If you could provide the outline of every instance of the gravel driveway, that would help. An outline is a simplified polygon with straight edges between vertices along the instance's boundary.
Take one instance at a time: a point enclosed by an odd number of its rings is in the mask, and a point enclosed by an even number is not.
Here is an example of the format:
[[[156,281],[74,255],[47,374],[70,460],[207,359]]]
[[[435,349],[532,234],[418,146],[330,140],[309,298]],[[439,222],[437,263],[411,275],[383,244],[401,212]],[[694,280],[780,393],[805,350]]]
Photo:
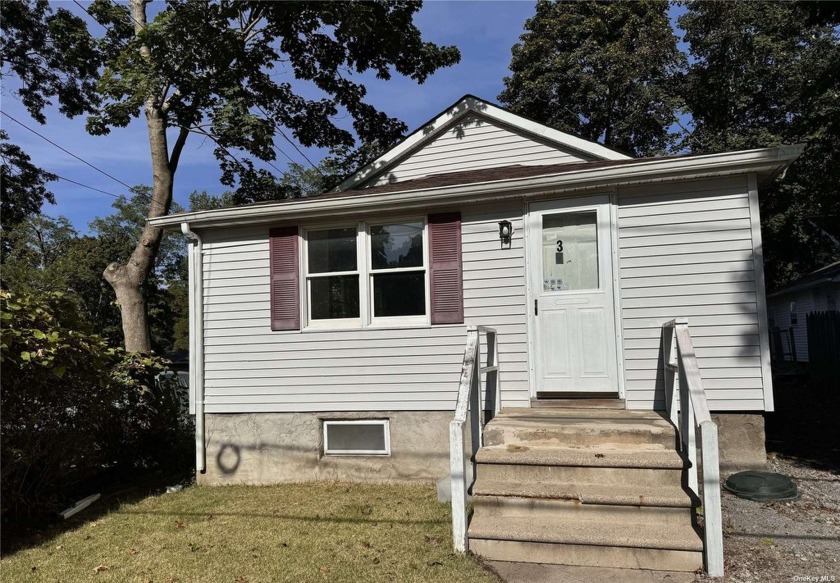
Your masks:
[[[837,427],[840,411],[840,397],[814,393],[805,379],[775,378],[774,382],[776,398],[776,413],[767,414],[768,470],[789,476],[796,482],[800,496],[798,500],[783,502],[756,502],[742,499],[722,490],[726,581],[744,583],[750,581],[827,583],[840,582],[840,432]],[[699,575],[695,579],[700,582],[717,581]]]
[[[739,498],[727,492],[722,492],[723,502],[725,562],[726,582],[779,581],[826,583],[840,581],[840,475],[826,470],[815,469],[791,459],[777,458],[769,460],[769,470],[787,475],[794,479],[801,495],[798,500],[785,502],[755,502]],[[715,581],[699,575],[696,581]]]

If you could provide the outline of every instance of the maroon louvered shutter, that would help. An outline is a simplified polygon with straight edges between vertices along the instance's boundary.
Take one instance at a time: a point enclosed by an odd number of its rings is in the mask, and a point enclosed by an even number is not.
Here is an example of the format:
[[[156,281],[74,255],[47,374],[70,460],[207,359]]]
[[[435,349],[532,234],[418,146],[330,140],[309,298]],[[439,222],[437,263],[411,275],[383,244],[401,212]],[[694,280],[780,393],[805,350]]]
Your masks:
[[[430,278],[431,324],[441,324],[464,323],[462,272],[461,239],[461,225],[460,212],[429,215]]]
[[[300,330],[300,322],[298,272],[298,228],[294,226],[271,229],[269,233],[270,237],[270,275],[271,279],[270,290],[271,330]]]

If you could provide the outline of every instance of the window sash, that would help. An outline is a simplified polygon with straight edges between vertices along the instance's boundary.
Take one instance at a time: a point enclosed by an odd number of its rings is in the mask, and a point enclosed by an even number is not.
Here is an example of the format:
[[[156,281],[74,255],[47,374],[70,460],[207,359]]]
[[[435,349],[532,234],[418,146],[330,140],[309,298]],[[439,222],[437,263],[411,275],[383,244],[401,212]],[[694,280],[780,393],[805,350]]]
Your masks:
[[[315,329],[348,326],[357,326],[363,321],[364,311],[363,271],[359,260],[359,231],[357,225],[345,224],[319,226],[311,228],[305,230],[305,237],[304,254],[301,263],[306,272],[304,285],[302,291],[302,299],[306,306],[306,327]],[[356,233],[356,270],[350,271],[346,270],[331,272],[309,273],[310,233],[327,231],[340,229],[354,229]],[[358,280],[358,287],[359,315],[351,318],[313,318],[312,280],[343,276],[356,276]]]
[[[426,325],[430,323],[430,292],[429,269],[428,224],[427,217],[408,217],[370,221],[365,226],[366,240],[365,263],[368,273],[366,278],[367,288],[367,299],[369,314],[368,325],[372,327],[404,324],[409,325]],[[418,266],[383,268],[373,268],[371,227],[410,223],[422,223],[422,264]],[[383,275],[395,273],[418,273],[423,272],[424,313],[415,315],[387,316],[376,316],[375,311],[374,287],[373,278],[377,275]]]

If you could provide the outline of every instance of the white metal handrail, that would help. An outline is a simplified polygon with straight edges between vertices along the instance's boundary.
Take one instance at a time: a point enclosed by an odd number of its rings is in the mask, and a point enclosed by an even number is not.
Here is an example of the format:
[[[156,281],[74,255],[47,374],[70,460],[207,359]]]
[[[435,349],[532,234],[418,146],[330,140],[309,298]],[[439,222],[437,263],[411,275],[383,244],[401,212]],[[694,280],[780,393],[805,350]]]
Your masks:
[[[704,524],[704,554],[707,574],[712,577],[722,577],[724,572],[718,429],[711,417],[687,321],[683,319],[675,319],[662,326],[662,350],[663,372],[667,411],[679,434],[681,449],[689,458],[688,487],[700,498],[698,483],[702,483],[702,493]],[[699,430],[702,476],[698,476],[696,432]]]
[[[466,483],[465,426],[469,415],[471,443],[470,461],[474,464],[476,454],[483,443],[482,427],[490,420],[486,414],[490,412],[490,419],[501,410],[498,356],[498,335],[494,328],[482,326],[468,326],[467,331],[467,340],[459,386],[454,418],[450,424],[450,466],[452,521],[454,550],[463,554],[467,549],[467,498],[468,490],[471,485]],[[481,332],[487,336],[487,365],[482,367],[479,363],[481,355]],[[481,374],[486,374],[485,396],[483,400],[479,388]],[[482,402],[486,406],[492,399],[492,405],[487,412],[483,409]]]

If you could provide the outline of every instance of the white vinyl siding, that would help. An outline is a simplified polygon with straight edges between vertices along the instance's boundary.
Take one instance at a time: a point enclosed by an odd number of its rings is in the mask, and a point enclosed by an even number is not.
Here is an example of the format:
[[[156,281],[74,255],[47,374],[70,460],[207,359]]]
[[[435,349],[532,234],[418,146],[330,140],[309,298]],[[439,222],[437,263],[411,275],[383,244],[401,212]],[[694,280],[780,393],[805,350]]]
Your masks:
[[[759,336],[758,297],[753,259],[749,194],[747,176],[711,180],[620,188],[618,198],[619,261],[627,407],[633,409],[664,408],[659,356],[661,324],[676,317],[687,318],[696,349],[700,371],[712,410],[763,410],[765,405]]]
[[[204,234],[205,396],[207,413],[339,411],[454,410],[466,336],[465,324],[400,328],[271,332],[269,316],[269,278],[268,227],[216,229]],[[504,387],[503,404],[526,407],[528,400],[521,206],[517,204],[505,210],[485,211],[462,215],[465,322],[497,326],[500,337],[501,379]],[[499,250],[498,223],[502,218],[514,221],[515,236],[511,249]]]
[[[537,141],[531,136],[475,114],[471,114],[431,141],[364,185],[377,186],[421,178],[432,175],[515,165],[546,165],[587,161],[584,155],[565,151],[554,145]]]
[[[462,244],[465,323],[473,325],[484,325],[496,328],[498,333],[500,370],[499,377],[502,389],[502,407],[530,407],[527,317],[523,207],[521,203],[506,203],[497,205],[477,208],[462,215]],[[512,221],[513,233],[510,246],[501,247],[498,223],[503,220]],[[482,350],[487,350],[482,336]],[[486,362],[486,354],[482,354],[482,363]]]
[[[271,332],[269,317],[268,227],[215,229],[204,234],[206,411],[210,413],[239,412],[436,410],[449,411],[454,408],[468,324],[493,326],[499,331],[502,406],[528,406],[530,400],[523,206],[521,202],[472,205],[462,211],[462,240],[465,325]],[[628,409],[662,408],[664,404],[659,366],[661,324],[675,317],[687,317],[697,351],[699,365],[713,410],[765,410],[758,314],[759,295],[755,278],[748,183],[746,176],[623,188],[618,189],[618,243],[625,386]],[[499,244],[498,221],[512,220],[514,231],[510,249]]]

